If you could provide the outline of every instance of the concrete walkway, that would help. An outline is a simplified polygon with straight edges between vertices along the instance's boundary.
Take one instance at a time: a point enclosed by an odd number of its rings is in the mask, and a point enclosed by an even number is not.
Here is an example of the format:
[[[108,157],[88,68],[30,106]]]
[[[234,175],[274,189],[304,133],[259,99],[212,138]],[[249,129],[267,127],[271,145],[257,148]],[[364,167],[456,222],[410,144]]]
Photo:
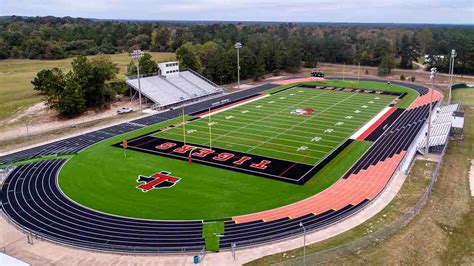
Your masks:
[[[0,252],[4,249],[6,254],[10,255],[34,265],[129,265],[193,265],[192,255],[175,255],[139,256],[112,254],[95,252],[68,247],[56,244],[46,241],[35,240],[33,245],[28,244],[26,236],[13,225],[8,222],[3,216],[0,220]],[[402,172],[397,172],[381,195],[374,200],[371,204],[357,213],[342,221],[327,228],[311,233],[307,234],[306,239],[308,244],[315,243],[329,238],[354,228],[375,215],[388,205],[399,191],[405,180],[406,176]],[[235,261],[230,251],[215,253],[208,253],[200,265],[239,265],[259,258],[265,256],[294,249],[303,246],[303,241],[302,236],[287,240],[268,244],[261,246],[237,250]]]

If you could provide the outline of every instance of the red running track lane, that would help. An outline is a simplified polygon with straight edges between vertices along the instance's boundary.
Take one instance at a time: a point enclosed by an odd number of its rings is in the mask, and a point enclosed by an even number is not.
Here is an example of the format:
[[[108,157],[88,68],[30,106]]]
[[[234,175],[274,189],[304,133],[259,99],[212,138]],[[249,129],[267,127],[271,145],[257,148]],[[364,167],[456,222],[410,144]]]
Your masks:
[[[410,110],[430,103],[431,99],[431,93],[433,90],[433,100],[434,102],[439,101],[443,98],[442,94],[439,92],[435,90],[429,89],[428,93],[424,95],[417,98],[408,108]]]
[[[368,136],[381,124],[398,108],[394,107],[391,107],[388,111],[373,124],[364,132],[356,139],[360,141],[361,141],[365,139]]]
[[[371,165],[368,169],[359,171],[358,173],[350,176],[346,179],[340,179],[335,184],[318,194],[298,202],[278,208],[257,213],[233,217],[233,220],[237,223],[243,223],[261,220],[266,221],[270,221],[288,217],[294,219],[311,213],[315,214],[319,214],[333,209],[338,210],[350,204],[355,205],[366,199],[372,200],[384,189],[403,158],[406,152],[404,151],[400,153],[381,161],[375,165]]]

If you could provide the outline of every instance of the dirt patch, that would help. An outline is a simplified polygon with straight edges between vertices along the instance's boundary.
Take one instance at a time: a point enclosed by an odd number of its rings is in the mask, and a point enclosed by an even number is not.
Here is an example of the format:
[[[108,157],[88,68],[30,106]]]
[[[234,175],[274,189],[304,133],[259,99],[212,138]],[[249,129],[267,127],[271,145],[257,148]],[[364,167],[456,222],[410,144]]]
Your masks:
[[[130,107],[135,110],[139,110],[139,105],[137,101],[131,101],[128,99],[124,99],[110,104],[109,108],[100,110],[101,109],[92,109],[85,112],[80,116],[72,119],[69,119],[59,116],[57,112],[48,108],[44,102],[39,103],[18,114],[14,119],[10,119],[9,121],[2,125],[2,130],[0,133],[0,142],[3,142],[24,137],[30,137],[34,135],[44,134],[48,132],[64,128],[74,127],[80,124],[117,117],[116,110],[123,107]]]

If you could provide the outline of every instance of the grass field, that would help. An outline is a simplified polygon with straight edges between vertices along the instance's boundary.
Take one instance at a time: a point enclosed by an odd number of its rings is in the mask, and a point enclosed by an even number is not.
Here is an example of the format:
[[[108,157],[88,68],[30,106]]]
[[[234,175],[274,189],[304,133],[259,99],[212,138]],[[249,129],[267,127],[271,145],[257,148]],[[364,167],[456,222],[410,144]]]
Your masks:
[[[70,65],[72,58],[58,60],[38,60],[16,59],[10,59],[0,60],[0,103],[0,121],[21,110],[41,101],[41,96],[32,88],[31,81],[41,69],[57,67],[67,71],[72,67]],[[117,78],[124,79],[125,75],[125,70],[130,61],[130,57],[127,53],[110,55],[111,59],[120,67],[120,72]],[[176,58],[173,53],[152,53],[151,54],[156,61],[164,61]]]
[[[321,191],[333,184],[370,146],[370,142],[355,142],[350,145],[315,177],[304,185],[297,185],[195,163],[190,165],[185,161],[128,150],[126,159],[123,150],[110,146],[122,140],[136,137],[179,122],[180,118],[101,142],[72,157],[60,172],[59,184],[63,192],[76,202],[103,212],[139,218],[180,220],[189,219],[217,219],[261,211],[289,204],[304,199]],[[390,102],[395,97],[369,94],[364,94],[295,88],[211,116],[211,122],[218,122],[212,128],[215,135],[214,144],[227,148],[231,141],[232,148],[290,160],[315,163],[336,145],[343,141]],[[143,193],[137,188],[137,175],[150,175],[160,171],[170,171],[173,176],[181,177],[181,181],[174,188]],[[197,130],[188,135],[188,142],[196,141],[205,144],[207,140],[207,117],[188,124],[187,130]],[[315,114],[308,116],[298,116],[289,113],[293,108],[314,108]],[[181,140],[178,127],[173,131],[167,131],[160,136],[174,138]],[[298,154],[297,148],[303,145],[308,147],[307,153]],[[312,143],[311,139],[321,137],[319,143]],[[202,131],[202,136],[196,135],[193,140],[192,134]],[[330,133],[324,131],[330,127],[335,130]],[[336,122],[345,122],[345,125],[336,126]],[[252,111],[242,115],[247,108]],[[353,119],[344,120],[349,114]],[[234,115],[234,120],[225,118]],[[354,113],[358,108],[364,111]]]
[[[391,102],[395,97],[391,96],[300,88],[296,87],[273,95],[208,117],[197,120],[185,125],[186,137],[187,142],[208,147],[212,140],[212,146],[247,153],[314,165],[326,156]],[[155,134],[159,137],[183,141],[183,126]],[[299,115],[291,114],[291,111],[300,108],[312,108],[315,112],[311,115]],[[212,136],[211,141],[208,124],[212,124],[211,128]]]

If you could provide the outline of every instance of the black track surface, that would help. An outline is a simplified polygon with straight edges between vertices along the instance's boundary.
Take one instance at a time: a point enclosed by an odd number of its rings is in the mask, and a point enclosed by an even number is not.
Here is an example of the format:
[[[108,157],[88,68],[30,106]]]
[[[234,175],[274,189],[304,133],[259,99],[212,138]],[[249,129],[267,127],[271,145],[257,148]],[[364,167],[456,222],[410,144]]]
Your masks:
[[[156,221],[119,217],[105,214],[77,205],[64,196],[57,186],[57,173],[66,160],[57,160],[43,161],[19,166],[7,177],[2,190],[2,209],[16,224],[33,232],[41,237],[62,243],[86,248],[110,251],[133,253],[195,252],[201,250],[204,245],[202,237],[202,221]]]

